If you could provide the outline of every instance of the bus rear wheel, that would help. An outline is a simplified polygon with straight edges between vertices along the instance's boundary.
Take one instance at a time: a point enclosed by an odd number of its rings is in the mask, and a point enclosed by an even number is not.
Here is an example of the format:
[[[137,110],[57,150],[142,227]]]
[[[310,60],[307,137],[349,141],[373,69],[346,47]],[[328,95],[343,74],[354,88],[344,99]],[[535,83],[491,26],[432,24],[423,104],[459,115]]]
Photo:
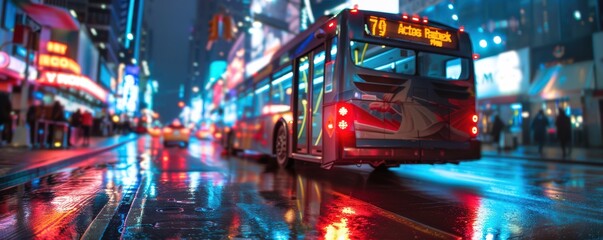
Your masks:
[[[292,165],[293,160],[288,157],[288,144],[287,137],[288,139],[287,132],[285,126],[281,125],[280,125],[278,129],[276,139],[275,146],[276,160],[278,164],[281,168],[290,168]]]

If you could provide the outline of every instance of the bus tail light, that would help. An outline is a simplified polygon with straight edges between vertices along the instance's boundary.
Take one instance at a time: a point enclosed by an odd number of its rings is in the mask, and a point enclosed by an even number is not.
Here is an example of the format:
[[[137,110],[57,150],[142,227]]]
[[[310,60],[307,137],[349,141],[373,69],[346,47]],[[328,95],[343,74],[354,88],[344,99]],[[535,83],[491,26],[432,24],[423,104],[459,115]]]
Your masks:
[[[358,4],[355,4],[353,9],[350,10],[351,13],[357,13],[358,11]]]
[[[474,136],[477,135],[478,131],[478,128],[475,126],[473,126],[471,130],[471,132]]]
[[[478,115],[474,114],[471,117],[472,124],[471,125],[471,132],[472,136],[476,136],[478,133],[478,129],[477,124],[479,119]]]
[[[352,104],[344,103],[339,103],[338,105],[337,103],[336,114],[336,118],[334,123],[327,123],[327,128],[331,128],[331,127],[335,128],[339,131],[353,131],[354,115],[353,110],[353,106]],[[329,124],[334,126],[329,127]]]

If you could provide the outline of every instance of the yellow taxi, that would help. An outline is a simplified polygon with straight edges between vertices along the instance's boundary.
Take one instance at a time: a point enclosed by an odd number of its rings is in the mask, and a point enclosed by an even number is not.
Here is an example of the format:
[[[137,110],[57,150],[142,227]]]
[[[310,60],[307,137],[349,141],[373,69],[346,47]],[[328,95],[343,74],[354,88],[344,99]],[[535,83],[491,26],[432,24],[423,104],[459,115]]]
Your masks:
[[[190,129],[181,124],[179,120],[175,120],[169,125],[164,127],[162,131],[163,135],[163,144],[166,148],[172,144],[176,144],[183,148],[188,146],[191,132]]]

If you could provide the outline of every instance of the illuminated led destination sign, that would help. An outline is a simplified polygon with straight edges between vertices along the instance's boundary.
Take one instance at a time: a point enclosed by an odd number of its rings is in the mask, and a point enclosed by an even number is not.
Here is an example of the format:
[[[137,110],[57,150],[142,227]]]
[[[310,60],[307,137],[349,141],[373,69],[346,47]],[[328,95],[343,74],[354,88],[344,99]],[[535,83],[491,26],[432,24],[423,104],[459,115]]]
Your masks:
[[[373,16],[369,16],[366,21],[367,27],[367,34],[372,36],[397,39],[410,42],[423,44],[438,47],[456,49],[458,45],[458,38],[456,32],[434,27],[402,21],[393,21],[385,18]]]

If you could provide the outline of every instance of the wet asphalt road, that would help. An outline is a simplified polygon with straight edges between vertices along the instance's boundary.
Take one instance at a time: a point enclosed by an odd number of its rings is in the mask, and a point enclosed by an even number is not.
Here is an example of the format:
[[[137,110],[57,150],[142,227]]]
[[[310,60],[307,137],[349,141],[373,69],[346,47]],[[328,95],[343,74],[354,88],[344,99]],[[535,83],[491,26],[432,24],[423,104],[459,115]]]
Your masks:
[[[187,149],[172,148],[164,149],[158,139],[143,138],[97,156],[61,172],[0,192],[0,239],[100,239],[182,238],[193,239],[456,239],[601,239],[603,235],[603,167],[488,158],[458,165],[409,165],[383,172],[373,172],[369,166],[350,166],[324,170],[313,164],[298,163],[293,171],[280,170],[269,160],[250,154],[234,157],[221,156],[219,147],[208,141],[193,140]]]

